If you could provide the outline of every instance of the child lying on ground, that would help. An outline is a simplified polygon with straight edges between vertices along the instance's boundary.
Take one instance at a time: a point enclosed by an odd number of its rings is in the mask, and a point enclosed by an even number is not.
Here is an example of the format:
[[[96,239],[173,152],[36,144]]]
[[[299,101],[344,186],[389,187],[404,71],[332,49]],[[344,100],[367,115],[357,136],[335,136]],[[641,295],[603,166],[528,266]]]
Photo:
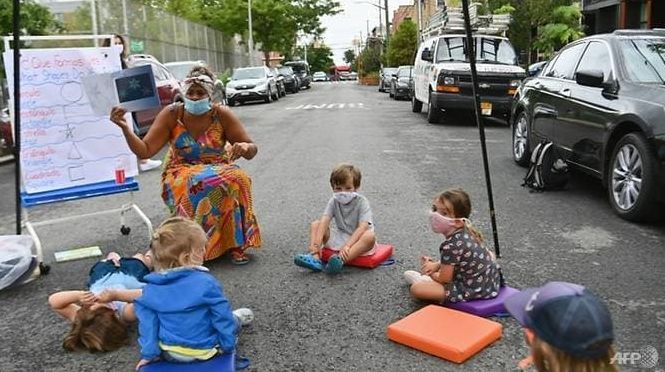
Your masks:
[[[56,313],[73,324],[63,343],[63,347],[70,352],[79,349],[86,349],[90,351],[113,351],[128,343],[128,328],[127,324],[136,320],[133,309],[133,305],[127,303],[140,294],[140,289],[145,285],[142,281],[145,275],[149,274],[152,268],[152,260],[150,254],[137,254],[130,258],[121,258],[116,252],[110,252],[104,260],[98,261],[90,270],[88,286],[89,290],[77,290],[63,291],[52,294],[49,298],[49,304]],[[114,301],[102,301],[96,296],[109,289],[117,289],[126,290]]]

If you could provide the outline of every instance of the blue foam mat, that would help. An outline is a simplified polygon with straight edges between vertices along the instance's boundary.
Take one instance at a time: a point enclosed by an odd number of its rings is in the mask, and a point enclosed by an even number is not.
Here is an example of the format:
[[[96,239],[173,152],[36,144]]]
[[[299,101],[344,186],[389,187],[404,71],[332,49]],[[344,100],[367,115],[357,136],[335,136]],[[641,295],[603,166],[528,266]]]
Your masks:
[[[209,372],[236,372],[235,353],[230,354],[223,354],[206,361],[186,363],[178,363],[162,361],[151,363],[140,368],[139,372]]]

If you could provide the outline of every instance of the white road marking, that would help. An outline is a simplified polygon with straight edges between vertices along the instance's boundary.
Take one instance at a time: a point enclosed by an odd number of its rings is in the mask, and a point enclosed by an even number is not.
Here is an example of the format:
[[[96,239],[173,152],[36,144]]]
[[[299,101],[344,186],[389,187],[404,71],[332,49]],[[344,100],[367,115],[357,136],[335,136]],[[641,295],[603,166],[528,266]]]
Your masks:
[[[363,103],[324,103],[322,104],[303,104],[295,106],[286,107],[285,110],[303,110],[326,109],[368,109]]]

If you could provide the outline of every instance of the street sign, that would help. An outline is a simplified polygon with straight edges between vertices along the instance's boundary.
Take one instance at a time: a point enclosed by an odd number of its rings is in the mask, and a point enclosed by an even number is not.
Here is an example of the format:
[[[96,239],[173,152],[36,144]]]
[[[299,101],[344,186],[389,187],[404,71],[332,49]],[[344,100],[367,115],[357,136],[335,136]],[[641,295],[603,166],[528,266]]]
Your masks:
[[[131,41],[130,44],[130,51],[133,53],[142,53],[144,50],[144,42],[142,41]]]

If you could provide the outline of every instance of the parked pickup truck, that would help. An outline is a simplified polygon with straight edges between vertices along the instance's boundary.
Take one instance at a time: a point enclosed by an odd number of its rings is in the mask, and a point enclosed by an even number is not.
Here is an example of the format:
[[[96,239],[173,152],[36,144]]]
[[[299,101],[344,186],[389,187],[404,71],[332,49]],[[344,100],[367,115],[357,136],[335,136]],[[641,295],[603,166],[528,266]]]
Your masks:
[[[428,108],[427,122],[434,123],[441,121],[443,112],[456,110],[471,111],[474,107],[474,98],[472,92],[472,84],[466,37],[462,34],[443,34],[426,40],[420,45],[414,64],[414,91],[412,95],[412,112],[420,112],[424,103]],[[510,41],[505,37],[478,34],[473,37],[476,54],[479,93],[481,100],[481,110],[483,115],[500,117],[508,120],[511,110],[512,98],[521,81],[526,75],[525,70],[518,66],[518,58]]]

